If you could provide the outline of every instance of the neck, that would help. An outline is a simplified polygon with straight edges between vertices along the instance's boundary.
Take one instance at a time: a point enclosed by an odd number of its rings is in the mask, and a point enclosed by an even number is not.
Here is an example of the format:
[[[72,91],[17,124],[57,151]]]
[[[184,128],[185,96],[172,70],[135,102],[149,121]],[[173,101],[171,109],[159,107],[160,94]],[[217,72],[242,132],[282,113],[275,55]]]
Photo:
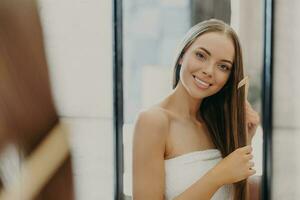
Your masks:
[[[181,82],[182,81],[179,81],[176,87],[173,91],[168,97],[169,101],[168,103],[171,109],[179,115],[185,118],[192,119],[197,119],[197,113],[201,105],[202,101],[202,99],[192,97],[184,87]]]

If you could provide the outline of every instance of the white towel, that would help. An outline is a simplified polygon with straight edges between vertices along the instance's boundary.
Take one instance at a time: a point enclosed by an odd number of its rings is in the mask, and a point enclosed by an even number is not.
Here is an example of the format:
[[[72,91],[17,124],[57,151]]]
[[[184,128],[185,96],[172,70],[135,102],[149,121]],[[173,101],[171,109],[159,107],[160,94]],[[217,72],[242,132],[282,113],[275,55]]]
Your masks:
[[[170,200],[177,196],[183,192],[188,188],[195,182],[200,179],[203,175],[211,169],[222,159],[221,152],[217,149],[207,149],[207,150],[191,152],[177,157],[165,160],[165,199]],[[232,197],[233,189],[233,185],[232,184],[228,185],[224,185],[213,195],[212,200],[230,200]]]

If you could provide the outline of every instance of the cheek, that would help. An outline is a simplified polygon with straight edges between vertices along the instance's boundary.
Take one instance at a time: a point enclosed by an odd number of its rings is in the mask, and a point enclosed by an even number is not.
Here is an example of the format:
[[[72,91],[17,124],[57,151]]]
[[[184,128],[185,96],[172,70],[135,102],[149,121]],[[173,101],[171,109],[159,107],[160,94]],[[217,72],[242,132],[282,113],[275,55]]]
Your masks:
[[[194,63],[190,62],[186,63],[183,63],[180,74],[181,79],[186,79],[190,77],[192,73],[192,72],[196,70],[196,67]]]
[[[196,64],[196,67],[198,63],[198,65],[200,64],[198,59],[194,55],[192,52],[188,52],[190,53],[187,53],[183,59],[183,62],[182,63],[185,67],[190,69],[195,67]]]
[[[212,88],[217,91],[214,92],[217,92],[222,89],[228,80],[229,78],[230,73],[226,74],[225,74],[222,72],[220,72],[224,74],[218,74],[214,77],[216,77],[215,79],[215,83]]]

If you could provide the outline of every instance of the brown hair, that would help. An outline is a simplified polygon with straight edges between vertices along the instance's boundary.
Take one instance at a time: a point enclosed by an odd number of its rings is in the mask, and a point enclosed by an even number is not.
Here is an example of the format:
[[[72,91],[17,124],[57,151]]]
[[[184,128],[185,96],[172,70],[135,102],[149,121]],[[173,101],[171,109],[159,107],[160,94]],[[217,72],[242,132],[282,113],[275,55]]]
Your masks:
[[[198,116],[201,116],[205,123],[208,129],[213,142],[216,148],[220,150],[223,158],[228,155],[236,149],[247,145],[245,114],[245,92],[244,87],[238,90],[237,91],[238,82],[242,80],[244,76],[241,46],[237,35],[231,27],[222,21],[214,19],[210,19],[197,24],[190,29],[185,36],[179,46],[175,58],[173,78],[173,89],[176,87],[180,79],[180,73],[181,65],[178,63],[181,57],[188,48],[196,39],[196,38],[205,33],[212,32],[218,32],[226,34],[227,36],[231,38],[234,44],[235,54],[232,71],[228,80],[224,87],[217,93],[204,99],[198,111]],[[247,183],[247,179],[234,183],[235,192],[234,193],[234,200],[243,200],[248,199]]]

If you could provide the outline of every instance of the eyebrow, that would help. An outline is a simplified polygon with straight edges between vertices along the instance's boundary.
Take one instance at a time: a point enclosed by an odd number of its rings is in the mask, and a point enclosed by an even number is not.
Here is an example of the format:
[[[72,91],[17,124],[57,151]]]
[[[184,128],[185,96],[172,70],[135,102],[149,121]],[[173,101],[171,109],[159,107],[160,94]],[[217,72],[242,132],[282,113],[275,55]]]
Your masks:
[[[200,49],[204,51],[210,56],[211,56],[211,54],[208,50],[203,47],[199,47],[196,49]],[[232,65],[233,65],[232,61],[224,59],[220,60],[223,62],[226,62]]]

